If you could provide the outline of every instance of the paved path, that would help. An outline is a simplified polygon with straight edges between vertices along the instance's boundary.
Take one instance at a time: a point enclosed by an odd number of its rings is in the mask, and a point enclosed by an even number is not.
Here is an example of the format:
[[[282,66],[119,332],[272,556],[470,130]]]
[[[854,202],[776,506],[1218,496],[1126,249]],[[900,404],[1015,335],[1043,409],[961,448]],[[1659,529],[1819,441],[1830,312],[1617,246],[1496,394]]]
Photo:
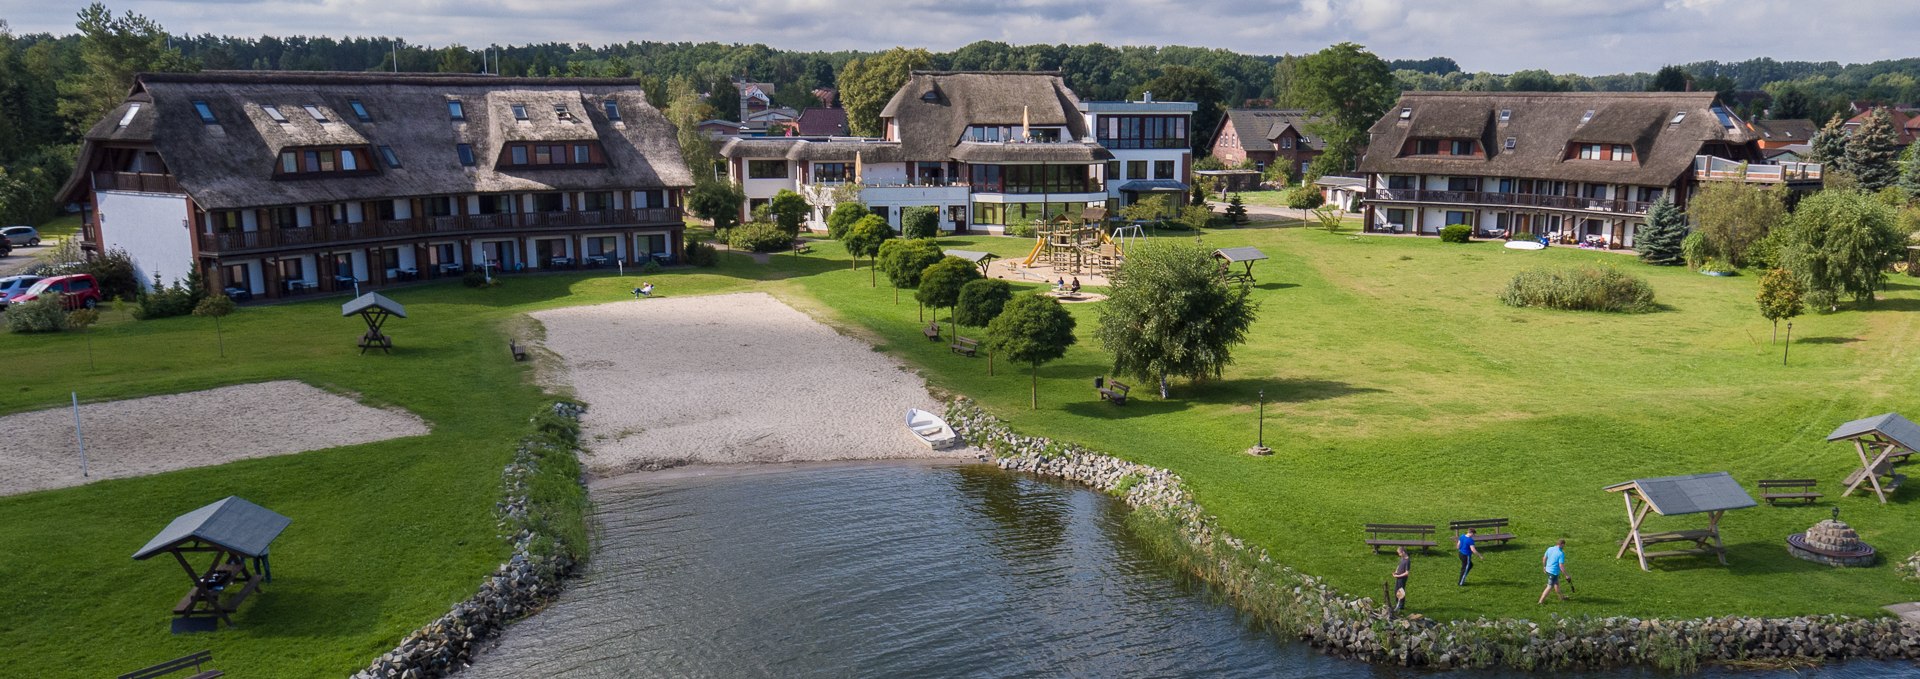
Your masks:
[[[0,277],[14,276],[23,273],[37,262],[36,255],[49,250],[54,247],[51,243],[44,242],[38,246],[19,246],[14,248],[9,256],[0,257]]]

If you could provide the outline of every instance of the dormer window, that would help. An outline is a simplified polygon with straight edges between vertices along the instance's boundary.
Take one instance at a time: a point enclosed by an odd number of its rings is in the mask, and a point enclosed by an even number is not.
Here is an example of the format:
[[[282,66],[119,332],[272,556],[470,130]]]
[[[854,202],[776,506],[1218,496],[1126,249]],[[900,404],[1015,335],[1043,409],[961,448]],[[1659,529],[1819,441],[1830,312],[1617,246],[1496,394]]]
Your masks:
[[[1634,152],[1632,147],[1628,145],[1613,145],[1612,150],[1612,159],[1618,161],[1634,161]]]
[[[288,123],[287,119],[279,110],[276,106],[262,105],[262,109],[270,119],[277,123],[284,124]]]
[[[476,163],[474,154],[470,144],[462,143],[457,145],[457,154],[461,165],[467,167],[473,167]]]
[[[1499,111],[1498,120],[1501,123],[1509,123],[1512,113],[1511,109],[1503,109]]]
[[[1504,144],[1504,149],[1510,151],[1515,149],[1517,144],[1517,139],[1514,137],[1506,137]]]
[[[351,110],[360,122],[371,122],[371,118],[369,112],[360,100],[356,99],[351,99],[349,103]]]
[[[1451,155],[1460,156],[1467,156],[1474,155],[1475,143],[1470,140],[1452,140],[1450,146],[1450,151]]]
[[[118,123],[118,127],[123,128],[129,125],[141,108],[141,103],[131,103],[123,116]]]
[[[1677,111],[1670,121],[1670,125],[1676,125],[1681,123],[1685,118],[1688,112],[1684,111]]]
[[[603,107],[607,117],[611,121],[620,121],[621,119],[618,102],[614,100],[608,100],[603,103]]]
[[[330,121],[327,118],[317,106],[313,105],[304,105],[303,108],[316,122],[325,124]]]
[[[210,125],[217,124],[217,121],[209,106],[205,101],[196,100],[191,103],[204,125]]]
[[[449,114],[451,120],[457,121],[461,121],[465,120],[464,112],[462,104],[460,100],[455,99],[446,101]]]
[[[516,103],[510,105],[511,111],[514,118],[519,121],[526,121],[529,119],[525,104]]]
[[[935,90],[929,90],[920,97],[921,101],[930,102],[936,102],[939,98],[939,93]]]
[[[1403,107],[1400,111],[1399,115],[1399,119],[1404,120],[1410,119],[1411,115],[1411,107]]]
[[[1596,114],[1595,110],[1590,109],[1585,111],[1585,112],[1581,119],[1580,124],[1583,125],[1591,121]]]

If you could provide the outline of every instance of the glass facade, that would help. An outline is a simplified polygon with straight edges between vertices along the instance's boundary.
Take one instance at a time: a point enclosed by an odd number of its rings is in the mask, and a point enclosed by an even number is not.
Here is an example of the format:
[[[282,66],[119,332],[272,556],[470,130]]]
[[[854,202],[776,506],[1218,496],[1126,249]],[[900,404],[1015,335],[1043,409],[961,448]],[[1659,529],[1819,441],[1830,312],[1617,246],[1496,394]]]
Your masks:
[[[972,190],[976,192],[1025,194],[1101,192],[1105,189],[1093,165],[971,165],[970,180]]]
[[[1102,115],[1097,126],[1096,135],[1100,144],[1110,149],[1145,149],[1186,148],[1188,144],[1188,121],[1185,115]]]

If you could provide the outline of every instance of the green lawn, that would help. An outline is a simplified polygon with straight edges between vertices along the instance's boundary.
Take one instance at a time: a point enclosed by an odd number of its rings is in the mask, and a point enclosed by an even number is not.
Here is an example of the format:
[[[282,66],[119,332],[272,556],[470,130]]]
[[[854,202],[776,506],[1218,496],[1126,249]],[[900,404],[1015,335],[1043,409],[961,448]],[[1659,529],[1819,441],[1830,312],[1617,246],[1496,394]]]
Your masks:
[[[1245,204],[1281,208],[1288,207],[1285,203],[1285,197],[1288,191],[1272,190],[1258,190],[1238,193]]]
[[[72,235],[79,230],[82,224],[81,215],[77,214],[56,216],[36,227],[43,239],[50,242],[57,238],[64,238]]]
[[[1604,615],[1875,613],[1885,603],[1920,599],[1920,586],[1901,581],[1889,566],[1839,572],[1788,558],[1781,541],[1838,507],[1886,555],[1920,550],[1920,522],[1910,518],[1912,489],[1886,507],[1856,496],[1805,508],[1753,508],[1725,518],[1732,566],[1691,558],[1658,563],[1653,574],[1608,556],[1624,532],[1624,506],[1601,486],[1635,477],[1726,470],[1741,479],[1816,477],[1831,497],[1853,453],[1820,440],[1835,423],[1888,410],[1920,411],[1911,387],[1920,364],[1911,347],[1920,287],[1902,277],[1876,309],[1798,318],[1792,367],[1783,367],[1753,304],[1754,277],[1722,279],[1642,266],[1629,257],[1559,248],[1537,253],[1308,229],[1241,228],[1204,235],[1208,246],[1257,245],[1273,258],[1257,266],[1260,320],[1223,381],[1175,387],[1172,400],[1158,401],[1144,384],[1125,408],[1096,401],[1090,383],[1106,362],[1091,338],[1092,307],[1073,304],[1084,344],[1041,370],[1041,410],[1028,410],[1026,370],[957,356],[921,337],[910,292],[898,301],[830,241],[761,266],[727,253],[722,268],[651,275],[662,295],[766,290],[918,366],[935,387],[971,395],[1027,433],[1058,437],[1179,472],[1230,530],[1355,594],[1373,594],[1393,564],[1361,546],[1359,524],[1510,516],[1521,541],[1490,552],[1467,590],[1452,586],[1453,558],[1443,549],[1416,560],[1413,608],[1435,616],[1538,615],[1538,554],[1552,538],[1566,536],[1581,597],[1553,612]],[[491,518],[500,469],[543,396],[505,352],[505,337],[537,333],[520,314],[537,308],[625,299],[637,275],[510,276],[495,290],[436,285],[391,291],[413,317],[394,321],[395,355],[356,355],[357,320],[338,317],[340,297],[244,310],[226,321],[228,359],[214,356],[211,323],[194,317],[135,323],[116,311],[92,333],[97,368],[88,368],[79,336],[0,336],[0,349],[13,356],[0,413],[61,405],[71,389],[93,401],[292,377],[415,411],[435,425],[430,436],[0,498],[0,571],[12,576],[0,607],[24,613],[0,621],[0,674],[17,661],[94,676],[121,672],[201,648],[213,648],[223,670],[252,677],[347,673],[468,594],[504,553]],[[214,635],[170,637],[165,612],[183,592],[177,566],[127,557],[172,516],[233,492],[294,518],[275,548],[276,583],[239,615],[240,627]],[[1539,263],[1612,262],[1649,278],[1669,310],[1636,317],[1503,308],[1494,295],[1512,271]],[[1020,256],[1031,247],[1025,238],[946,238],[942,244]],[[1253,442],[1255,394],[1267,392],[1269,459],[1239,454]],[[1696,526],[1702,518],[1655,519],[1649,528]]]

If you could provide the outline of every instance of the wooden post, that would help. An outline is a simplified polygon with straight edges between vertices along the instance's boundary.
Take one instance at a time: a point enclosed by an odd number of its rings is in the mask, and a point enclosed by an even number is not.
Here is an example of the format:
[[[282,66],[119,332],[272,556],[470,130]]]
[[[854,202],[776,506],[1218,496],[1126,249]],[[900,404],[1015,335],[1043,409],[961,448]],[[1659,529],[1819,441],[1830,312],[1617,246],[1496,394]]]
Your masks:
[[[1709,529],[1713,540],[1715,544],[1715,551],[1722,565],[1727,565],[1725,554],[1724,545],[1721,539],[1719,530],[1718,523],[1725,510],[1720,511],[1715,511],[1710,513]]]

